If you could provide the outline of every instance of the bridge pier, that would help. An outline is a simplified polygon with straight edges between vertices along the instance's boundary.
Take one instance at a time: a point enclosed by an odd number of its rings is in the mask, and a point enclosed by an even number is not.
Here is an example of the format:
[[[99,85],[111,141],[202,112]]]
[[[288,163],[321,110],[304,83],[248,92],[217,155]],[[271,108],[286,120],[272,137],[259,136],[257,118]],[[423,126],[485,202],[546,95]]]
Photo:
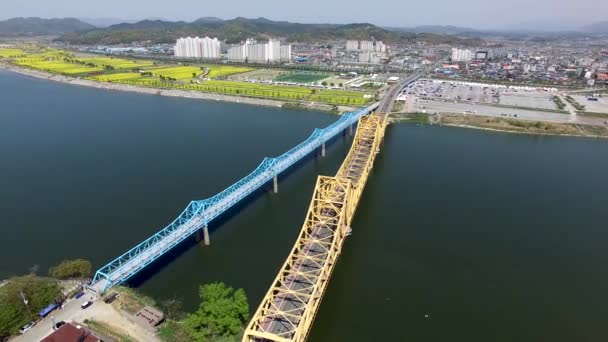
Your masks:
[[[322,157],[324,157],[326,156],[326,146],[324,142],[322,145],[322,147],[321,151]]]
[[[203,233],[204,243],[207,247],[208,246],[210,245],[210,241],[208,227],[206,224],[203,228]]]
[[[276,174],[273,179],[273,189],[274,193],[278,193],[278,179]]]
[[[349,127],[349,136],[352,136],[353,134],[353,125],[352,123]]]

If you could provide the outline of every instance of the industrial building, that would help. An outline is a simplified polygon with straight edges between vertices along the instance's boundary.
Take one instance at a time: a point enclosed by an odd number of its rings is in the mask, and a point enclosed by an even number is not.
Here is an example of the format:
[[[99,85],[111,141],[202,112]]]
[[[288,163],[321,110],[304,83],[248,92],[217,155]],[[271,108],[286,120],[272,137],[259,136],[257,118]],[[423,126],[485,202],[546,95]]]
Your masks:
[[[254,40],[248,39],[244,44],[231,47],[228,51],[228,59],[231,61],[257,63],[266,63],[289,62],[291,59],[291,45],[281,45],[280,40],[270,40],[266,43],[259,43]]]
[[[202,39],[198,37],[193,38],[189,37],[184,38],[179,38],[176,42],[174,49],[174,53],[175,57],[190,58],[196,58],[215,59],[221,57],[221,45],[218,39],[206,37]]]

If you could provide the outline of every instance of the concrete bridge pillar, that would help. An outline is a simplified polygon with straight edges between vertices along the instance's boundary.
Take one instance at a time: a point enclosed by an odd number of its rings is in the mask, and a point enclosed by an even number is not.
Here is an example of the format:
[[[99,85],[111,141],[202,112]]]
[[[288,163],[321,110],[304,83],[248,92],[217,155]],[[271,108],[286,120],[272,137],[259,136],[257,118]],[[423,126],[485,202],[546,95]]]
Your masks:
[[[324,157],[326,156],[326,146],[324,142],[322,145],[322,147],[321,151],[322,157]]]
[[[274,193],[278,193],[278,179],[276,174],[273,179],[273,187]]]
[[[352,136],[353,134],[353,125],[352,123],[349,127],[349,136]]]
[[[210,241],[208,227],[206,224],[203,228],[204,243],[207,247],[208,246],[210,245]]]

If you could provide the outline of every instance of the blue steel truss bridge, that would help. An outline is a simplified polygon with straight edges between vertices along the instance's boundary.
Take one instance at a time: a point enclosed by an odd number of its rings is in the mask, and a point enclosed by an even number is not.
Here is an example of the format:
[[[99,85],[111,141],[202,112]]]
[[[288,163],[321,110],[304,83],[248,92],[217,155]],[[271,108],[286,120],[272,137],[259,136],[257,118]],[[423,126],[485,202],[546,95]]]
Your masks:
[[[194,233],[202,229],[204,234],[205,244],[209,243],[208,224],[269,182],[273,181],[275,192],[277,191],[277,176],[320,147],[325,153],[325,143],[357,123],[360,117],[369,114],[378,107],[377,103],[370,106],[345,114],[334,123],[322,129],[315,129],[309,138],[285,153],[275,158],[265,158],[258,167],[246,176],[211,198],[191,201],[177,218],[167,226],[99,269],[95,274],[89,288],[101,295],[109,288],[123,283],[144,269]]]

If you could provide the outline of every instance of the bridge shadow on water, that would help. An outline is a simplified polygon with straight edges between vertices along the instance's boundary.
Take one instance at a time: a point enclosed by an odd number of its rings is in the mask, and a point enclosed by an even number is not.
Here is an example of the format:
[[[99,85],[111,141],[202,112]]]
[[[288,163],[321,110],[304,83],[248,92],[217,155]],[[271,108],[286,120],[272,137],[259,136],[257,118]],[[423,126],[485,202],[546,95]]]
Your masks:
[[[190,249],[203,241],[202,229],[199,229],[181,242],[172,248],[132,277],[126,281],[125,285],[136,288],[140,286],[158,273]],[[210,235],[233,218],[240,212],[262,196],[273,191],[273,180],[271,180],[244,198],[222,214],[211,221],[208,227]],[[317,158],[321,158],[321,146],[302,158],[280,174],[278,175],[279,189],[281,181],[285,179],[297,171],[306,163]],[[354,137],[357,124],[353,124],[353,135],[349,136],[348,128],[341,133],[333,137],[326,142],[326,154],[328,151],[328,147],[335,143],[340,139],[350,139]]]

